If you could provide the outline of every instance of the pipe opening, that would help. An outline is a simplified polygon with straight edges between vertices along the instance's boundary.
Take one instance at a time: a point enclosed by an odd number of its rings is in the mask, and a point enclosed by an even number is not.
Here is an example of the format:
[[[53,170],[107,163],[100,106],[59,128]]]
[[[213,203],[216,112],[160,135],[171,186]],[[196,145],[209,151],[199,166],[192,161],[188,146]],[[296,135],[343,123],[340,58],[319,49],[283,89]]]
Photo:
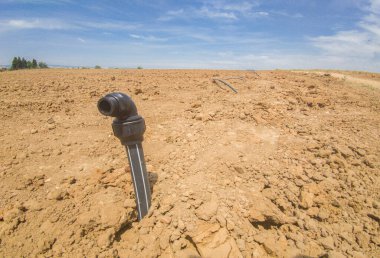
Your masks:
[[[104,99],[99,102],[98,107],[100,112],[106,115],[110,115],[112,112],[112,106],[110,102],[105,99]]]

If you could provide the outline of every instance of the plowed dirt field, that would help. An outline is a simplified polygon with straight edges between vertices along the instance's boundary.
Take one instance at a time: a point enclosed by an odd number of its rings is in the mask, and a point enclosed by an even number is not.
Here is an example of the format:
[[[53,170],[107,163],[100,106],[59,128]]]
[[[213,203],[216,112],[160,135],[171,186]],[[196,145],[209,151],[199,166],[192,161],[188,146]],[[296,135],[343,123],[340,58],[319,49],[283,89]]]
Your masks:
[[[355,72],[303,71],[258,71],[71,69],[48,69],[0,72],[0,257],[299,257],[380,257],[380,104],[379,75]],[[112,118],[103,117],[96,108],[97,100],[108,92],[125,92],[134,100],[147,125],[143,146],[152,190],[152,208],[141,222],[137,221],[133,188],[126,154],[118,139],[112,135]],[[238,90],[237,95],[224,85],[212,82],[215,77],[224,78]]]

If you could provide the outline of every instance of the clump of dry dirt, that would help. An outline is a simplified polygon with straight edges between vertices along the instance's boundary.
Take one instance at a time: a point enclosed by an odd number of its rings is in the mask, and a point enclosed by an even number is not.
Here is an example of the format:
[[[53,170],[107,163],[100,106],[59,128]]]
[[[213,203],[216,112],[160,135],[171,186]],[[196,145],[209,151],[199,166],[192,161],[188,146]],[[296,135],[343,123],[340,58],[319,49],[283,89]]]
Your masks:
[[[322,73],[278,71],[250,71],[88,70],[51,69],[45,70],[4,72],[0,74],[0,179],[0,257],[38,256],[55,257],[83,256],[116,257],[292,257],[304,255],[314,257],[380,257],[380,239],[379,229],[380,217],[379,173],[380,169],[380,91]],[[96,103],[99,97],[114,90],[131,94],[147,124],[144,145],[153,194],[152,207],[147,217],[138,223],[130,174],[124,149],[112,134],[111,119],[98,114]],[[240,92],[236,95],[224,86],[218,87],[211,79],[215,77],[244,77],[227,80]]]

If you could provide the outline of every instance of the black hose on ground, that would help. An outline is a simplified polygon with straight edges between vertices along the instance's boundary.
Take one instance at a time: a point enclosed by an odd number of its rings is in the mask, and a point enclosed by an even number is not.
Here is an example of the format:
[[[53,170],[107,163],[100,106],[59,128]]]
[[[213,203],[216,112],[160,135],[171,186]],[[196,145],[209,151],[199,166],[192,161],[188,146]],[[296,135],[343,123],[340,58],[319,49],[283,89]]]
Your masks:
[[[150,186],[147,172],[145,162],[143,149],[142,147],[143,135],[145,131],[145,121],[139,114],[138,116],[136,105],[128,95],[121,93],[112,93],[100,98],[97,105],[99,110],[103,115],[110,116],[115,118],[112,124],[114,135],[119,138],[121,142],[126,148],[127,153],[130,166],[136,199],[136,204],[138,212],[138,216],[139,222],[148,212],[149,208],[151,205],[151,197]]]
[[[215,82],[219,81],[223,83],[229,87],[233,92],[237,94],[238,92],[233,86],[224,80],[220,78],[213,78],[214,83]]]

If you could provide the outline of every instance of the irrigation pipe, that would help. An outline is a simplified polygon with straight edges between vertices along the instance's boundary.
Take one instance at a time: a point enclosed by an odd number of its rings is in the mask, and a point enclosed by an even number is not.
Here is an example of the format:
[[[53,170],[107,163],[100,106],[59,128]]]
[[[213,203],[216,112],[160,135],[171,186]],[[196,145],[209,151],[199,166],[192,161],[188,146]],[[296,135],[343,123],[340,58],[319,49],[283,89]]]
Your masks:
[[[213,78],[213,80],[216,84],[217,81],[219,81],[223,83],[228,86],[231,90],[237,94],[238,92],[231,84],[220,78]]]
[[[121,144],[125,146],[129,162],[136,200],[136,205],[138,213],[138,221],[142,220],[147,213],[151,205],[151,195],[148,175],[144,158],[144,154],[142,146],[143,136],[146,128],[144,119],[137,113],[137,109],[134,103],[130,97],[122,93],[110,93],[98,100],[98,109],[103,115],[108,116],[115,117],[112,126],[114,134],[121,142]]]

